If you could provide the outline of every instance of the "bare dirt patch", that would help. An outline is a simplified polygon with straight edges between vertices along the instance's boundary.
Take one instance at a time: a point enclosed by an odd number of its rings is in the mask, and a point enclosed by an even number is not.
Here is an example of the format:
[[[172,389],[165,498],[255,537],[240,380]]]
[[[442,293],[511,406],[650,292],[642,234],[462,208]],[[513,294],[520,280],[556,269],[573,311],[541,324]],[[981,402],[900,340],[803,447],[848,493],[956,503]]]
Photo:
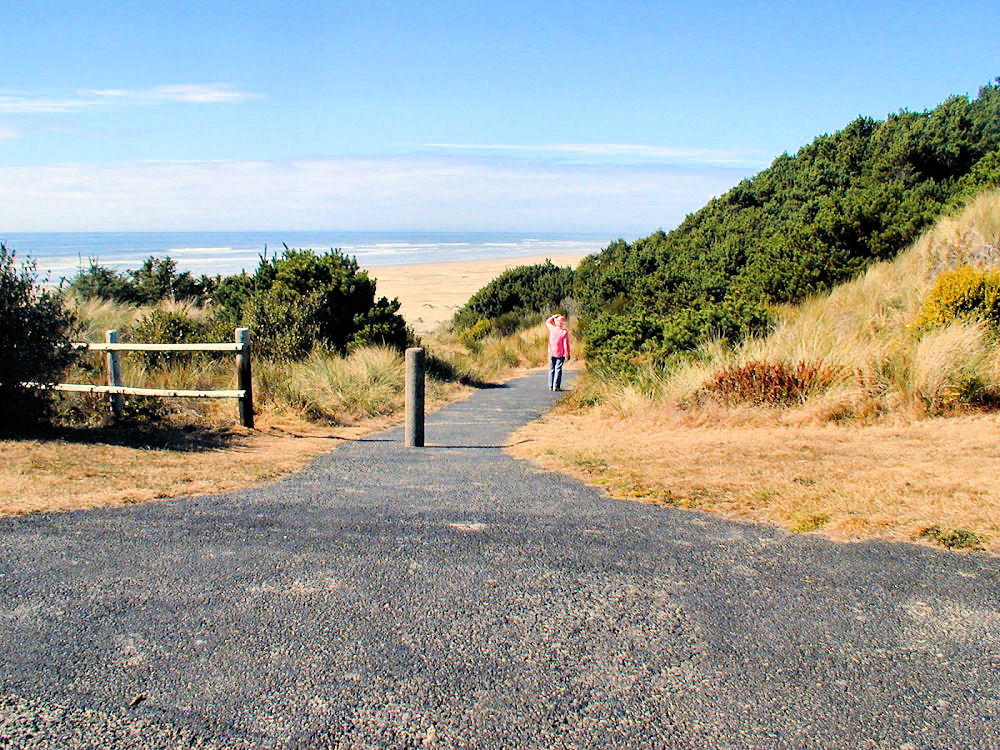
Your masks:
[[[692,425],[686,416],[669,411],[639,413],[623,418],[594,411],[579,412],[559,411],[522,429],[512,438],[512,453],[547,468],[561,470],[603,488],[615,498],[703,509],[728,516],[776,523],[796,532],[819,532],[837,539],[880,537],[941,543],[941,538],[972,540],[969,545],[1000,553],[1000,416],[969,415],[860,426],[835,424],[792,426],[764,413],[738,426],[720,424]],[[922,534],[935,526],[941,533]],[[948,535],[953,529],[972,534]]]

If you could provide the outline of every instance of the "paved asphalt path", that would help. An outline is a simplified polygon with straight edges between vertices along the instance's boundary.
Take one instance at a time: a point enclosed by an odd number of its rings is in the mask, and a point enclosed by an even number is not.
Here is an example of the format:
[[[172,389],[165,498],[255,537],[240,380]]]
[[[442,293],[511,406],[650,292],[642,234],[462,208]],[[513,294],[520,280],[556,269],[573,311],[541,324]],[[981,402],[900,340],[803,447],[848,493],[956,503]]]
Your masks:
[[[900,543],[841,544],[691,512],[613,501],[579,483],[514,460],[501,450],[511,430],[541,413],[554,399],[536,373],[429,416],[426,449],[404,449],[399,430],[345,445],[281,482],[227,494],[179,499],[123,508],[5,519],[0,528],[0,747],[705,747],[984,748],[1000,746],[1000,620],[997,557],[957,555]]]

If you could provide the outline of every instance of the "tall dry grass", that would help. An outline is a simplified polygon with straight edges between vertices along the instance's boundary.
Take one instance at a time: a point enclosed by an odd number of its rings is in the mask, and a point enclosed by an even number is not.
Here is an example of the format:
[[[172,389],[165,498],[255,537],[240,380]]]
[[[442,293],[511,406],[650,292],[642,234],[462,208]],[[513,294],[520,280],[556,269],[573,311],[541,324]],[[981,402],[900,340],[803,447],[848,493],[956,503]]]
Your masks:
[[[290,407],[313,419],[336,423],[352,423],[363,417],[389,414],[401,409],[403,396],[404,362],[399,351],[384,347],[361,348],[345,357],[335,353],[315,351],[302,362],[261,362],[256,369],[257,383],[264,401],[279,408]]]
[[[66,305],[74,314],[79,325],[73,335],[80,341],[100,342],[105,340],[106,330],[125,330],[134,325],[153,310],[157,308],[170,312],[180,313],[194,322],[207,325],[212,315],[211,309],[186,300],[165,300],[155,305],[136,305],[99,299],[84,299],[72,294],[67,294],[65,298]]]
[[[954,215],[942,218],[910,248],[891,261],[875,264],[860,277],[806,301],[774,310],[778,322],[768,336],[748,340],[734,349],[712,342],[662,368],[651,364],[626,380],[592,383],[578,396],[586,403],[599,403],[611,412],[625,415],[649,408],[683,407],[700,402],[705,386],[721,372],[757,362],[777,362],[793,368],[803,362],[834,368],[842,374],[826,389],[813,395],[797,417],[821,420],[876,416],[901,410],[933,413],[995,397],[1000,390],[995,333],[973,323],[956,323],[937,330],[917,331],[914,322],[935,279],[942,273],[967,264],[983,271],[1000,267],[1000,190],[983,193]]]
[[[543,366],[546,362],[547,331],[542,323],[505,336],[491,335],[477,341],[467,341],[449,328],[441,328],[426,338],[426,345],[430,354],[438,358],[453,370],[456,377],[471,382],[496,382],[508,377],[517,370]]]

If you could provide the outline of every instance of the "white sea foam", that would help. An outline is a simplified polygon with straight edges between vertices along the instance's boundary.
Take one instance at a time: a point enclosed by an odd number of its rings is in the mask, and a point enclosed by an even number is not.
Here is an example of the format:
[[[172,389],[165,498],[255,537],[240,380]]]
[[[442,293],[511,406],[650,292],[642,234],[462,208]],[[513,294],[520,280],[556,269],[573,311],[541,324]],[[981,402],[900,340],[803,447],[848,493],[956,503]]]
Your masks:
[[[242,253],[246,252],[246,249],[235,249],[231,247],[178,247],[166,250],[164,254],[172,256],[180,254],[184,255],[188,254],[205,253],[209,253],[224,254],[237,252]]]
[[[162,233],[42,233],[8,236],[5,240],[22,258],[29,256],[34,259],[40,275],[48,274],[54,280],[75,275],[80,270],[88,267],[92,258],[101,265],[120,271],[138,268],[149,256],[174,258],[179,269],[207,275],[253,272],[261,256],[274,257],[283,253],[282,245],[323,253],[337,247],[366,267],[394,264],[532,256],[583,254],[600,250],[608,241],[606,237],[563,235],[522,237],[512,233],[446,233],[416,232],[409,235],[397,233],[335,232],[189,232]]]

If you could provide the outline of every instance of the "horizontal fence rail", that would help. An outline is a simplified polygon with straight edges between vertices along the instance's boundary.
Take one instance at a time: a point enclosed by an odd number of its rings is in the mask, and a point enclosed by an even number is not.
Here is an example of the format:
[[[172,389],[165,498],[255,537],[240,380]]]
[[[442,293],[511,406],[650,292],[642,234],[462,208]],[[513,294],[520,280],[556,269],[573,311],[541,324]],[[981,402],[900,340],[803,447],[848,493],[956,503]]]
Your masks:
[[[208,398],[243,398],[247,395],[245,390],[185,390],[146,388],[138,387],[80,384],[53,384],[27,383],[26,385],[42,390],[49,390],[63,392],[96,393],[116,395],[130,395],[160,397]]]
[[[248,343],[239,342],[171,344],[131,343],[99,343],[77,342],[72,344],[73,348],[94,351],[100,351],[119,352],[124,351],[147,352],[231,352],[244,351],[250,347]]]
[[[94,351],[107,353],[107,385],[64,383],[23,383],[25,387],[63,392],[108,394],[112,413],[117,417],[121,415],[124,405],[123,396],[173,397],[186,398],[232,398],[238,400],[240,424],[253,429],[254,421],[249,329],[237,328],[234,342],[173,344],[131,343],[118,343],[118,331],[106,331],[106,342],[76,342],[72,344],[73,349]],[[124,386],[121,382],[120,352],[235,352],[237,390],[197,390],[150,388]]]

